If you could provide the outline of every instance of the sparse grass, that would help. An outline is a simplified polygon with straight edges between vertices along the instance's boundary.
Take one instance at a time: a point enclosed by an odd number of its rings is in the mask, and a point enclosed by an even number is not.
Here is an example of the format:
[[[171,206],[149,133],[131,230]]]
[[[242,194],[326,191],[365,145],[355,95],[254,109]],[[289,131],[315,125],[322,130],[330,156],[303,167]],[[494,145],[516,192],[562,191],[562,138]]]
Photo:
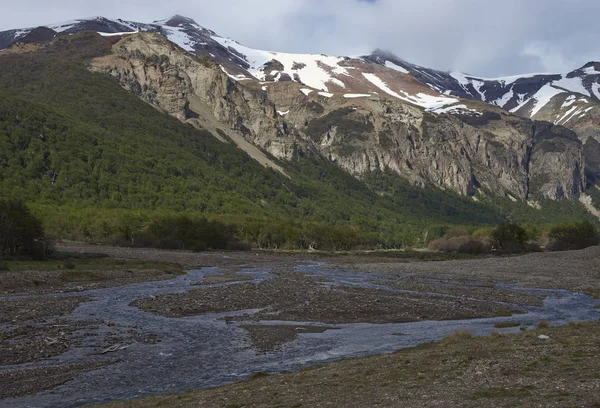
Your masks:
[[[537,329],[547,329],[549,326],[548,322],[543,320],[539,322],[537,327],[539,328]]]
[[[600,299],[600,289],[591,289],[586,292],[592,296],[592,297],[596,299]]]
[[[404,260],[409,261],[439,261],[463,259],[469,259],[480,258],[488,255],[477,255],[462,253],[447,253],[435,251],[425,251],[403,250],[375,250],[373,251],[354,251],[355,254],[367,257],[388,258],[398,261]]]
[[[10,271],[49,271],[62,270],[74,272],[70,274],[65,273],[64,276],[75,276],[77,271],[99,271],[149,269],[158,269],[173,273],[181,272],[181,268],[174,264],[148,261],[125,261],[112,259],[107,257],[86,256],[74,257],[53,259],[40,261],[36,260],[20,260],[6,261],[5,263]]]
[[[498,317],[511,317],[513,314],[511,312],[505,311],[500,311],[495,314]]]
[[[248,380],[255,380],[261,378],[268,377],[269,375],[268,373],[262,372],[254,372],[256,373],[252,373],[248,378]]]
[[[520,323],[516,322],[501,322],[503,323],[498,323],[493,327],[498,328],[511,328],[520,326]]]
[[[518,397],[527,396],[531,395],[531,391],[535,390],[535,386],[526,386],[524,387],[509,388],[503,387],[493,387],[485,389],[481,389],[474,392],[471,397],[472,399],[491,398],[495,398]]]
[[[461,330],[452,333],[446,336],[443,341],[446,342],[454,342],[463,341],[469,339],[473,337],[471,333],[465,330]]]
[[[600,309],[600,303],[599,305],[597,305],[593,308],[597,309]]]

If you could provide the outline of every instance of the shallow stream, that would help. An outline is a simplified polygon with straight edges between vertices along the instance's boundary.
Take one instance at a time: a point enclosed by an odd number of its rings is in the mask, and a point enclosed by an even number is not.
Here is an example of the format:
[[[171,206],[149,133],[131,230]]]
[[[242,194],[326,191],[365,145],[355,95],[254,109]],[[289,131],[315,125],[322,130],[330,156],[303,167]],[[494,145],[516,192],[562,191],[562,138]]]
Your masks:
[[[283,372],[298,369],[307,365],[326,363],[341,359],[394,352],[398,349],[438,340],[457,330],[467,330],[475,335],[487,335],[495,330],[494,325],[501,322],[517,322],[522,326],[534,326],[543,319],[551,325],[561,325],[573,321],[598,320],[600,311],[593,307],[600,302],[587,295],[560,290],[527,289],[503,284],[505,289],[546,295],[543,307],[517,306],[528,314],[504,317],[451,321],[426,321],[398,324],[343,324],[335,325],[339,330],[300,334],[298,339],[283,346],[280,351],[264,354],[258,353],[249,346],[245,330],[232,323],[219,319],[232,313],[214,314],[182,318],[170,318],[146,312],[128,305],[135,299],[164,294],[184,292],[202,287],[191,284],[201,281],[204,275],[218,272],[217,267],[191,271],[170,281],[146,282],[119,287],[85,291],[75,294],[45,295],[50,296],[87,295],[93,300],[79,306],[68,318],[78,320],[100,320],[115,323],[112,327],[105,324],[93,326],[82,344],[71,348],[65,354],[40,362],[2,367],[0,370],[94,361],[98,359],[99,339],[114,334],[115,327],[123,332],[139,330],[156,335],[161,341],[156,344],[133,342],[126,348],[109,356],[120,361],[115,364],[83,374],[60,386],[33,396],[0,400],[0,407],[70,407],[158,394],[174,393],[194,388],[211,387],[238,381],[255,372]],[[374,274],[326,269],[323,265],[302,263],[297,266],[296,272],[327,278],[335,284],[388,288],[384,279],[374,282]],[[248,269],[239,273],[250,275],[256,281],[272,277],[266,270]],[[291,323],[268,321],[260,324],[274,324]],[[519,331],[518,327],[502,331]]]

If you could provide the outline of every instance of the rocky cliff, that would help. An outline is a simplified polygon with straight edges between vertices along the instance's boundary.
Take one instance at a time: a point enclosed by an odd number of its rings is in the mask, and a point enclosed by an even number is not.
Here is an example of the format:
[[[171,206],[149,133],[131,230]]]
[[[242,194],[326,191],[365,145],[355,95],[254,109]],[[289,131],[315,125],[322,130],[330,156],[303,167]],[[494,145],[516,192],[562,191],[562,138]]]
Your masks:
[[[116,79],[127,90],[139,96],[147,102],[185,122],[211,130],[219,138],[223,141],[230,139],[262,163],[281,171],[281,167],[268,158],[257,146],[279,158],[292,159],[296,153],[297,144],[301,142],[295,134],[288,132],[276,111],[276,106],[267,99],[262,90],[244,86],[232,80],[211,60],[189,54],[157,34],[146,32],[128,36],[116,44],[113,48],[114,53],[94,60],[90,66],[93,71],[108,73]]]
[[[282,170],[267,154],[286,160],[292,160],[299,154],[321,154],[356,176],[377,170],[390,170],[418,185],[433,185],[454,190],[464,195],[476,195],[478,190],[522,200],[543,197],[558,199],[578,196],[585,187],[585,159],[581,142],[574,133],[564,128],[543,122],[533,122],[508,113],[502,109],[479,102],[467,101],[455,109],[435,113],[407,101],[372,92],[364,94],[346,94],[342,92],[319,92],[295,81],[260,82],[253,79],[235,81],[218,65],[208,58],[195,56],[178,47],[159,34],[139,33],[126,36],[114,45],[112,54],[93,60],[91,70],[110,74],[126,89],[138,95],[149,103],[186,122],[212,130],[216,137],[232,140],[264,164]]]

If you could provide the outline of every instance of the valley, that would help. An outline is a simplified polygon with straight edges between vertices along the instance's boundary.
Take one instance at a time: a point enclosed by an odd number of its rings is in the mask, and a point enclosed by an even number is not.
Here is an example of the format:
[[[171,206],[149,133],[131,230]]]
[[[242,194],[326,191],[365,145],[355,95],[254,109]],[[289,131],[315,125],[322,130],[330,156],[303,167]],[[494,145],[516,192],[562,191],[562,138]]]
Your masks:
[[[7,286],[9,272],[2,272],[2,363],[0,375],[3,380],[2,404],[6,406],[75,406],[218,386],[254,377],[251,381],[185,396],[192,405],[206,399],[207,406],[222,406],[223,401],[211,400],[223,390],[238,403],[272,403],[247,393],[237,394],[240,387],[255,387],[258,381],[268,383],[347,366],[381,364],[365,356],[384,354],[383,360],[418,357],[420,350],[433,350],[454,360],[466,341],[469,350],[505,347],[496,344],[516,341],[511,353],[554,346],[570,329],[593,330],[593,322],[579,327],[575,322],[599,320],[600,310],[596,308],[600,285],[597,262],[598,247],[573,252],[533,254],[515,257],[484,257],[462,260],[419,261],[419,254],[350,253],[346,254],[265,252],[221,252],[199,253],[68,244],[60,247],[65,260],[45,266],[55,271],[44,271],[44,265],[23,265],[20,281]],[[491,338],[450,337],[440,343],[425,344],[465,330],[475,336],[487,336],[497,331]],[[500,367],[508,356],[496,357],[496,350],[478,354],[475,359],[497,358]],[[273,374],[301,370],[296,374],[260,378],[252,373]],[[571,394],[576,401],[584,401],[591,395],[581,390]],[[281,397],[297,398],[300,391],[293,385]],[[560,370],[544,381],[566,380]],[[398,377],[399,384],[415,386],[410,377]],[[593,342],[578,341],[576,347],[599,347]],[[550,333],[551,343],[535,339],[542,333]],[[542,330],[535,327],[562,326],[570,322],[567,327]],[[366,390],[379,386],[367,381],[362,383]],[[393,371],[376,371],[371,375],[392,375]],[[352,370],[334,377],[358,374]],[[167,274],[148,273],[152,270],[164,270]],[[303,370],[324,363],[329,364],[320,368]],[[538,394],[508,395],[519,398]],[[63,269],[71,261],[75,267]],[[161,404],[172,404],[161,397]],[[19,263],[9,264],[15,270]],[[591,370],[589,380],[595,381]]]
[[[536,73],[494,78],[424,67],[379,49],[365,55],[343,56],[261,50],[222,36],[188,17],[178,15],[151,22],[95,17],[0,31],[0,407],[155,407],[470,406],[597,406],[600,393],[600,232],[600,63],[582,61],[563,73]]]

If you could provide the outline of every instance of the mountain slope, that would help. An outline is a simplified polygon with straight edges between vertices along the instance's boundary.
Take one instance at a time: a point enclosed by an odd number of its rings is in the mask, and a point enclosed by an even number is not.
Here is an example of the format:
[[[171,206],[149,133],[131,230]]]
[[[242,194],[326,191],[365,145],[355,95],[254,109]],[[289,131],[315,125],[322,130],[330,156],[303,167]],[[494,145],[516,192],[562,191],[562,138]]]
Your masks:
[[[324,222],[328,225],[349,224],[359,226],[366,240],[372,237],[382,246],[398,246],[419,242],[426,230],[433,238],[445,224],[477,225],[500,222],[503,218],[498,210],[446,192],[412,186],[399,180],[393,181],[395,192],[393,196],[384,188],[373,189],[317,155],[298,156],[292,163],[278,162],[289,177],[262,166],[232,144],[219,141],[214,135],[187,125],[153,108],[137,96],[125,91],[111,76],[89,72],[88,65],[92,58],[110,55],[116,37],[102,37],[88,32],[59,39],[35,51],[3,53],[0,58],[0,190],[3,196],[16,196],[40,206],[46,215],[66,212],[53,209],[57,205],[69,207],[68,216],[53,222],[68,223],[84,208],[111,208],[141,211],[194,211],[209,215],[233,215],[241,226],[248,227],[257,218],[265,227],[280,220],[287,222]],[[229,87],[236,85],[217,67],[213,70],[222,74]],[[109,225],[117,221],[103,220]],[[384,176],[372,175],[375,180]]]
[[[560,127],[525,120],[482,102],[442,95],[403,70],[400,65],[375,63],[365,60],[249,51],[178,15],[171,19],[145,24],[98,18],[21,31],[18,44],[0,53],[1,89],[43,104],[105,129],[105,118],[121,118],[109,128],[111,135],[129,135],[122,141],[133,153],[140,142],[136,126],[126,126],[126,115],[136,115],[118,102],[119,111],[109,111],[116,103],[109,99],[126,91],[132,94],[127,102],[140,109],[141,100],[201,130],[209,130],[213,145],[201,149],[231,152],[235,144],[258,161],[280,173],[254,181],[257,170],[248,163],[240,172],[246,176],[238,187],[229,167],[221,168],[230,179],[203,186],[208,193],[212,188],[239,191],[253,204],[241,211],[219,197],[211,211],[232,213],[249,212],[254,204],[258,213],[323,220],[354,221],[372,216],[367,207],[382,208],[377,220],[404,220],[414,226],[412,219],[430,225],[438,220],[467,220],[471,212],[498,219],[497,211],[428,187],[448,188],[480,200],[496,195],[524,201],[551,199],[578,197],[586,186],[585,163],[581,141],[572,132]],[[406,187],[403,194],[438,196],[454,209],[429,211],[432,201],[419,204],[409,199],[400,210],[396,199],[388,199],[387,191],[374,191],[361,180],[372,180],[372,175],[392,173],[422,188]],[[168,208],[203,209],[201,200],[171,199],[175,202],[163,204]],[[180,185],[181,167],[174,171],[173,186]],[[228,162],[228,158],[208,160],[209,167]],[[91,28],[99,33],[68,34]],[[163,173],[155,176],[161,185],[167,179]],[[153,124],[148,134],[159,132],[160,126]],[[107,94],[102,105],[96,99],[98,94]],[[181,188],[175,195],[194,195]],[[232,196],[230,202],[246,202]],[[305,171],[318,180],[306,179]],[[194,171],[187,176],[198,181]],[[93,203],[106,202],[91,197]],[[273,196],[279,203],[273,207]],[[370,221],[370,229],[378,223]]]
[[[495,108],[481,104],[474,106],[481,110],[465,108],[451,114],[434,114],[402,98],[373,95],[351,98],[346,94],[335,92],[324,95],[318,92],[309,92],[305,85],[291,81],[261,82],[257,80],[232,81],[214,63],[198,61],[157,34],[140,33],[124,37],[112,48],[112,55],[95,59],[92,63],[93,70],[110,74],[126,89],[183,120],[209,128],[212,117],[237,134],[279,158],[292,160],[302,152],[317,152],[357,176],[374,171],[392,170],[417,185],[432,184],[451,188],[465,195],[473,195],[481,188],[496,194],[526,201],[532,197],[565,198],[576,197],[585,187],[584,162],[581,143],[566,130],[553,129],[551,138],[537,136],[549,128],[544,125],[535,125]],[[555,169],[566,169],[557,175]],[[545,138],[545,144],[535,144]]]

